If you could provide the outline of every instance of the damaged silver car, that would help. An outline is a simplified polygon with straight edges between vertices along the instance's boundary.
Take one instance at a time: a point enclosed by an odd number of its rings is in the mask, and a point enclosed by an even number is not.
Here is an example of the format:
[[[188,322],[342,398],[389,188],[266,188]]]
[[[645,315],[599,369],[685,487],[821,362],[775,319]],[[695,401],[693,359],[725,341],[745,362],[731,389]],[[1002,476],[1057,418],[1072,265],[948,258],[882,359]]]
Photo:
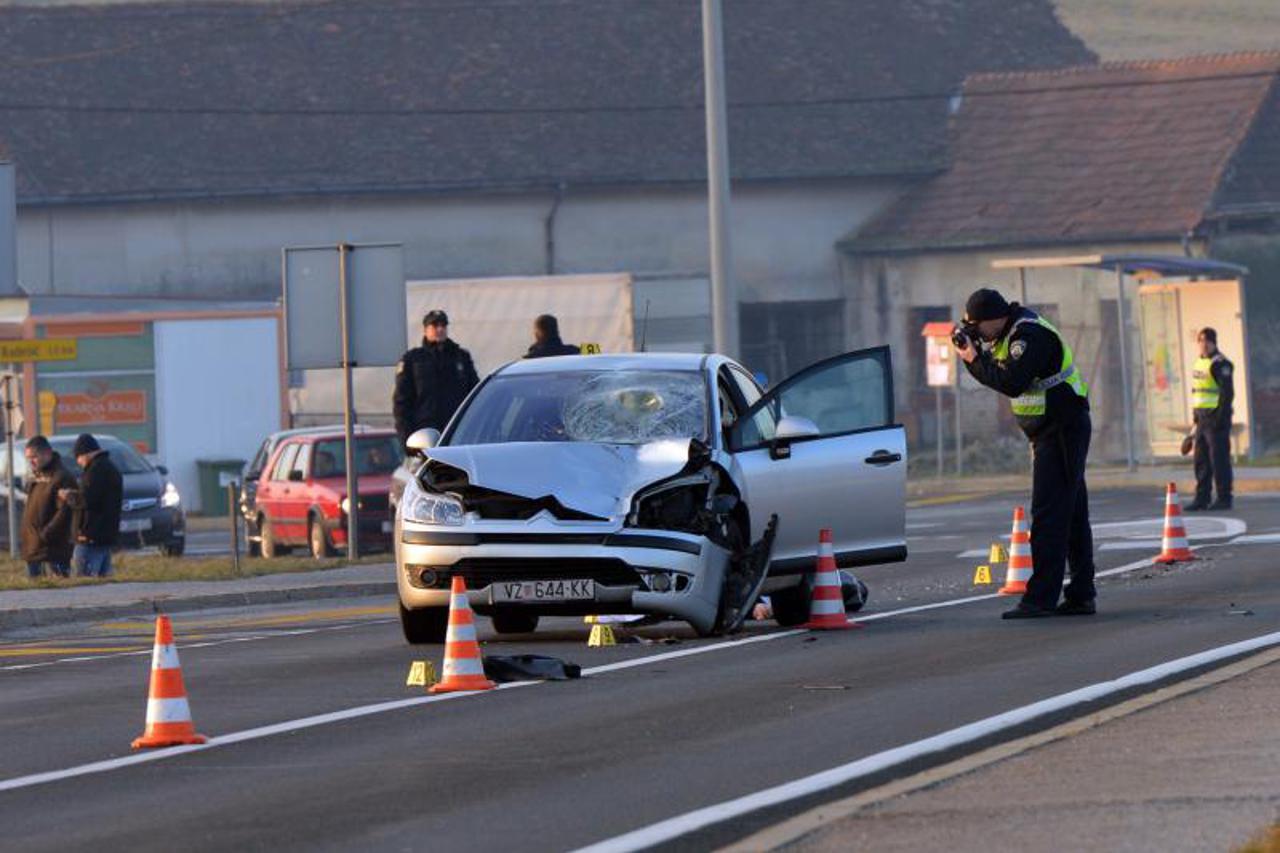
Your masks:
[[[445,431],[419,430],[408,443],[421,460],[413,474],[401,476],[393,496],[400,613],[405,636],[410,643],[440,642],[446,631],[449,588],[453,576],[465,578],[470,604],[503,634],[534,631],[541,616],[625,613],[687,621],[700,635],[736,631],[759,595],[769,593],[777,622],[796,625],[807,618],[808,592],[802,581],[812,567],[820,528],[831,527],[841,567],[905,560],[905,436],[893,419],[893,395],[888,347],[842,355],[814,365],[764,393],[744,367],[720,355],[670,354],[571,356],[516,362],[495,372],[471,393]]]

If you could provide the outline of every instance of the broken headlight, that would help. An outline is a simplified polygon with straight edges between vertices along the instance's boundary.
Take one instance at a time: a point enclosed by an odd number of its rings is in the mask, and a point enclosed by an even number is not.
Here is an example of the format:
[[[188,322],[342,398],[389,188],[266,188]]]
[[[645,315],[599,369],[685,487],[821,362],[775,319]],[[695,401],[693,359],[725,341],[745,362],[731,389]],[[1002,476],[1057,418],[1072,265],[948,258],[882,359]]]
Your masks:
[[[461,501],[447,495],[424,492],[412,482],[406,489],[401,503],[404,520],[417,523],[459,526],[465,522],[465,512]]]

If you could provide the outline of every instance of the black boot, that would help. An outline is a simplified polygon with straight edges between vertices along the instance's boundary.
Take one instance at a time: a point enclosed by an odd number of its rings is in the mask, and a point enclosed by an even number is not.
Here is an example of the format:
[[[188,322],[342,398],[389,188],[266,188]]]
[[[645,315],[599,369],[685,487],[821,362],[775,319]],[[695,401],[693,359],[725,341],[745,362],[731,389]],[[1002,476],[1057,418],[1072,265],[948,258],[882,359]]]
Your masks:
[[[1094,600],[1075,602],[1069,600],[1065,600],[1057,606],[1055,613],[1058,615],[1096,615],[1096,605]]]
[[[1029,619],[1049,617],[1054,615],[1054,610],[1028,604],[1024,602],[1012,609],[1002,613],[1002,619],[1010,620],[1015,619]]]
[[[1228,499],[1219,499],[1207,507],[1207,511],[1226,511],[1232,509],[1232,501],[1229,497]]]

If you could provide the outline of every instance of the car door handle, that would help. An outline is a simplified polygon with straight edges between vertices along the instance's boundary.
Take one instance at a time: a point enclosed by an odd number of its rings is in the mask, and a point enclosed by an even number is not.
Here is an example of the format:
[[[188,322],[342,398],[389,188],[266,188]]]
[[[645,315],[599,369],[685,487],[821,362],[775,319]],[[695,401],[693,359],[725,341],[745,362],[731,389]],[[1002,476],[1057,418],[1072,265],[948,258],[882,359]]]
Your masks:
[[[891,464],[901,461],[902,457],[901,453],[891,453],[885,450],[877,450],[873,455],[866,457],[864,461],[868,464],[878,466]]]

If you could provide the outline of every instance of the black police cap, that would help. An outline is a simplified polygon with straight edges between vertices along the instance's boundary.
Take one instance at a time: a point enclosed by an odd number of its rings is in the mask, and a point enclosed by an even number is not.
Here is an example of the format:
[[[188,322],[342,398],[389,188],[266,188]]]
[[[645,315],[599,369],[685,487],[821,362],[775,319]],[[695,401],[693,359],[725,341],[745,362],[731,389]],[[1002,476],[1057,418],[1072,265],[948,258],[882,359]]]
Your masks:
[[[1011,310],[1010,305],[999,292],[988,288],[982,288],[972,293],[966,303],[964,319],[966,323],[977,323],[989,320],[1002,319],[1008,316]]]
[[[445,311],[439,309],[435,309],[425,314],[422,323],[425,326],[435,324],[449,325],[449,320]]]

